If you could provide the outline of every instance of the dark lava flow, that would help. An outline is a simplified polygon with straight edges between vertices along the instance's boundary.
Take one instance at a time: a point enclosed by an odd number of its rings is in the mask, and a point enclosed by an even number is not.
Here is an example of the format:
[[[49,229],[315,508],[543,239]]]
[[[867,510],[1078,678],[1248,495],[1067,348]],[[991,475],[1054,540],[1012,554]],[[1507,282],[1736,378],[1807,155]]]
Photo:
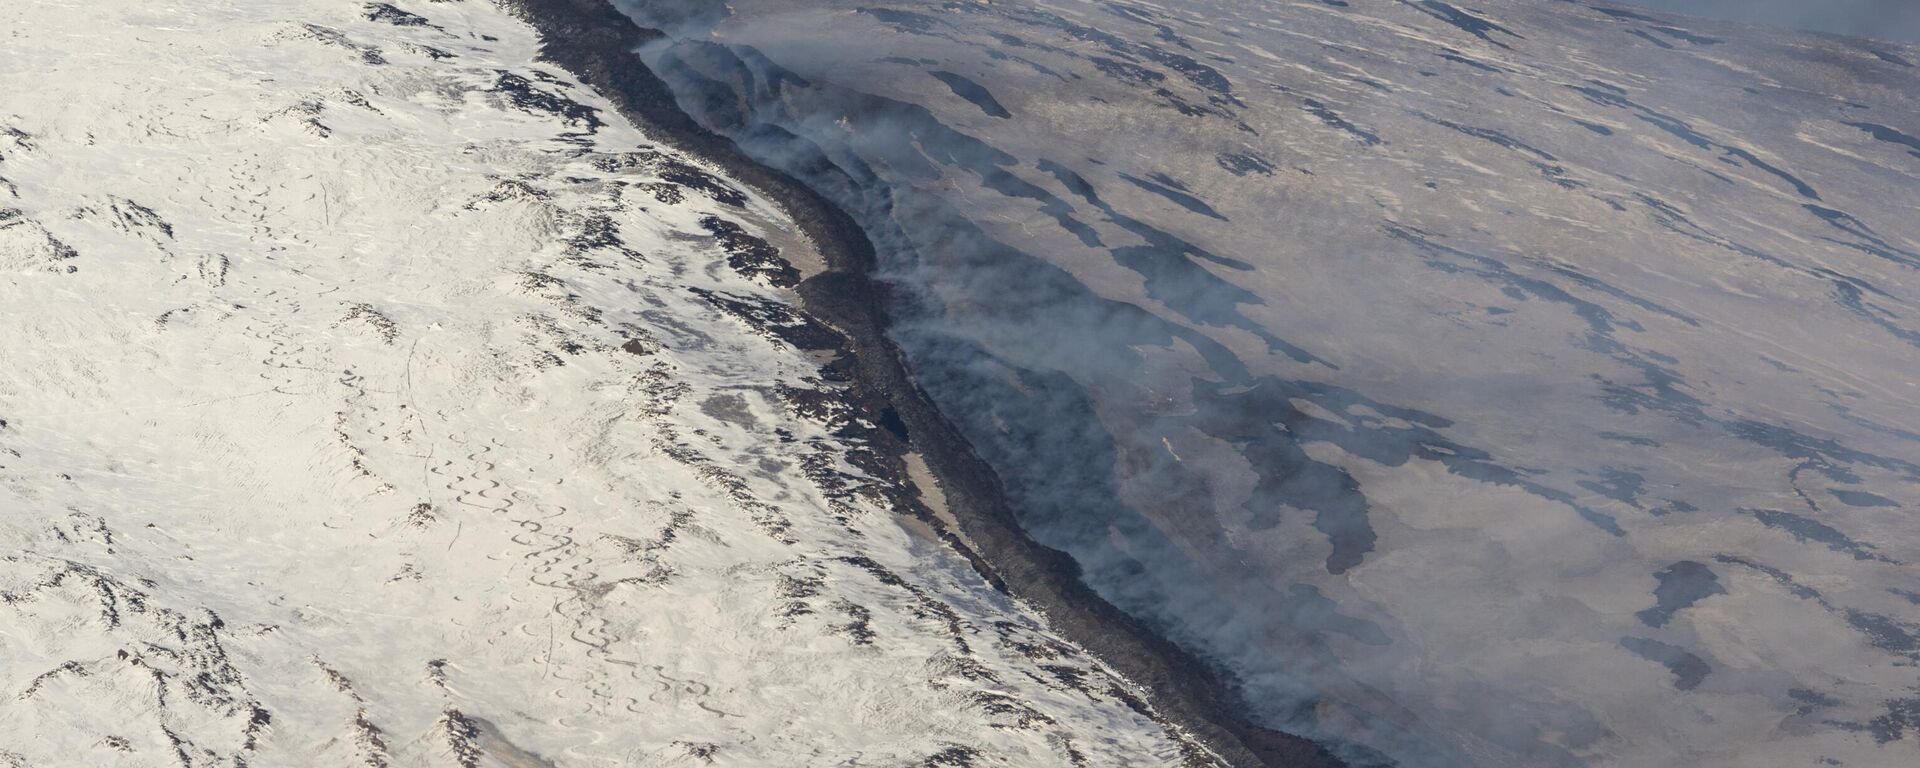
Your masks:
[[[1127,520],[1083,520],[1056,509],[1024,510],[1017,519],[1004,494],[1019,479],[999,477],[970,445],[920,388],[985,385],[990,382],[954,379],[972,369],[952,369],[918,383],[907,375],[900,352],[886,334],[892,306],[905,299],[869,277],[876,264],[872,234],[830,200],[876,202],[882,195],[862,187],[876,179],[847,176],[801,137],[755,137],[785,139],[797,159],[779,169],[768,167],[690,117],[665,83],[630,51],[663,35],[639,26],[604,0],[507,0],[506,4],[535,27],[543,39],[542,56],[598,90],[651,136],[707,159],[780,204],[820,247],[830,269],[797,285],[807,311],[846,336],[833,344],[807,333],[806,347],[840,347],[840,361],[831,367],[852,385],[848,400],[890,435],[911,438],[938,479],[971,549],[951,534],[948,539],[994,584],[1042,608],[1056,628],[1150,691],[1157,715],[1192,733],[1233,765],[1336,766],[1343,764],[1313,742],[1249,723],[1219,674],[1086,587],[1074,559],[1034,541],[1021,527],[1052,519],[1053,524],[1129,525]],[[1100,300],[1058,269],[1001,245],[975,230],[972,253],[983,258],[1028,258],[1032,268],[1019,284],[980,286],[982,293],[999,291],[1014,305],[1062,305],[1106,314],[1102,320],[1133,328],[1142,339],[1165,346],[1178,338],[1208,351],[1220,366],[1234,367],[1232,355],[1198,334],[1154,318],[1137,307]],[[1016,425],[1037,426],[1029,417],[1037,407],[1083,410],[1088,407],[1071,382],[1034,379],[1019,395],[1023,417]],[[943,159],[993,176],[996,158],[990,148],[955,140]],[[1004,452],[1019,446],[1058,446],[1060,434],[1029,440],[998,441],[982,450]],[[998,102],[958,80],[948,84],[991,115]],[[1003,172],[998,176],[1008,194],[1044,193]],[[917,107],[896,103],[874,106],[911,119]],[[909,449],[901,440],[880,440],[875,443],[899,453]],[[1150,248],[1199,249],[1165,239]],[[1261,160],[1242,158],[1234,165],[1258,171]],[[1051,420],[1064,424],[1091,424],[1089,416]],[[718,63],[736,61],[730,53],[713,46]],[[1134,514],[1117,502],[1108,508],[1118,517]],[[718,99],[690,109],[725,110]],[[1099,451],[1098,438],[1078,447]]]

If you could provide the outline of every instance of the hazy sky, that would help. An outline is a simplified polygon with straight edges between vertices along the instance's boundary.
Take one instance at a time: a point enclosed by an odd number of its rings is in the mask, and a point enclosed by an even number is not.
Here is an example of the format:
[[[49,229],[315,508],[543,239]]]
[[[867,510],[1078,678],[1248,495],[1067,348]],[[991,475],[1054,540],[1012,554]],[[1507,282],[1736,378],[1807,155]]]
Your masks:
[[[1920,0],[1627,0],[1627,2],[1647,7],[1706,16],[1713,16],[1762,23],[1796,26],[1822,31],[1920,42]]]

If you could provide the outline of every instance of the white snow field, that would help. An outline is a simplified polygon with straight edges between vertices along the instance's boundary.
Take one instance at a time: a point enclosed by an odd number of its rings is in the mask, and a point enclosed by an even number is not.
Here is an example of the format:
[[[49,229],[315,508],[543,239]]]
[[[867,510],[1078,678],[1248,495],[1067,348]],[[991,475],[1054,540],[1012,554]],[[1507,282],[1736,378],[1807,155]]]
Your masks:
[[[785,289],[795,276],[755,236],[806,270],[806,244],[775,206],[659,148],[561,70],[537,62],[535,33],[492,2],[312,0],[9,0],[0,10],[0,618],[0,766],[149,766],[1156,765],[1210,762],[1209,753],[1151,712],[1136,690],[999,591],[888,501],[917,492],[860,469],[844,410],[798,407],[822,389],[821,355],[797,349],[769,329],[798,322]]]

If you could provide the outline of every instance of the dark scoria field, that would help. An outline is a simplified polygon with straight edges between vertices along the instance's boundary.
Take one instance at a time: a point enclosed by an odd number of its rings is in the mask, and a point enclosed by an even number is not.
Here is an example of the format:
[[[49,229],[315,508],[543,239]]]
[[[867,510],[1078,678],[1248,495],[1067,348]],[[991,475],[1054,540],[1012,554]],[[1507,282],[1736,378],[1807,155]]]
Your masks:
[[[1073,557],[1098,593],[1220,671],[1249,719],[1319,740],[1355,766],[1895,766],[1920,753],[1920,374],[1920,48],[1694,19],[1620,6],[1521,0],[858,2],[838,0],[621,1],[623,11],[666,35],[638,52],[693,118],[852,213],[878,249],[879,275],[894,291],[892,335],[918,381],[1000,475],[1028,533]]]

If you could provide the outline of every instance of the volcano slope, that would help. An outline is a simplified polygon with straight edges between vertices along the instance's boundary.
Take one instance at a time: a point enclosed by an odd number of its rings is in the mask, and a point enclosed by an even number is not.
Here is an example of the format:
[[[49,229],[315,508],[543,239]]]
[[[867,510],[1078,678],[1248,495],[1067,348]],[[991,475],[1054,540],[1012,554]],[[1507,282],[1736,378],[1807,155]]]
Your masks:
[[[0,764],[15,766],[1215,765],[1221,757],[1158,714],[1145,694],[994,586],[930,526],[938,487],[908,483],[917,457],[886,425],[885,404],[850,377],[845,340],[798,309],[791,288],[820,267],[818,253],[776,204],[644,134],[570,75],[538,59],[535,30],[495,2],[240,0],[174,4],[28,0],[0,5],[8,52],[0,83],[0,481]]]
[[[693,117],[835,200],[861,221],[897,294],[894,335],[917,379],[1004,478],[1027,531],[1075,558],[1099,593],[1229,674],[1252,717],[1335,741],[1354,763],[1420,766],[1884,766],[1910,760],[1920,741],[1920,333],[1920,50],[1896,44],[1732,25],[1584,2],[1394,0],[917,2],[872,0],[622,0],[620,7],[664,36],[639,52]]]

